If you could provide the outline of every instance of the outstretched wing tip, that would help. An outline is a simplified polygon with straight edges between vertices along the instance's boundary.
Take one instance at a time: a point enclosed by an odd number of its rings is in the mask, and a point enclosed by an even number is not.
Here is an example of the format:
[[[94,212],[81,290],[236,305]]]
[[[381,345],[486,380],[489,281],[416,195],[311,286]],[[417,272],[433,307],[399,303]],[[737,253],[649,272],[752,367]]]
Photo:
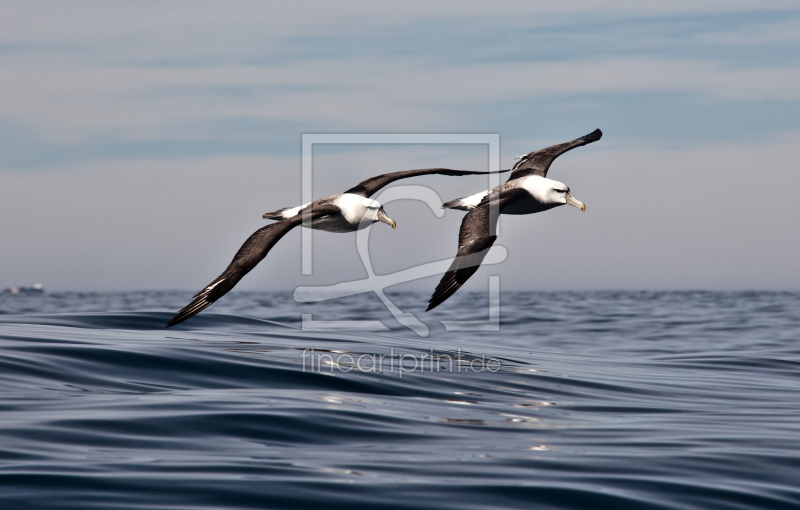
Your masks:
[[[557,157],[575,148],[595,142],[601,139],[603,134],[599,128],[588,134],[574,140],[550,146],[521,156],[519,161],[514,164],[512,174],[508,177],[511,180],[529,175],[538,175],[542,177],[546,177],[550,166]]]
[[[434,293],[429,300],[425,313],[437,307],[445,301],[454,294],[454,291],[449,293],[438,292],[438,288]],[[460,284],[456,289],[460,288]]]
[[[477,269],[475,266],[471,271],[462,269],[453,271],[449,271],[443,276],[429,300],[428,305],[425,311],[429,311],[437,307],[447,300],[461,288],[466,281]],[[463,281],[459,281],[458,277],[459,273],[463,277]]]
[[[165,328],[169,328],[181,323],[196,315],[210,306],[215,301],[208,299],[208,288],[199,295],[200,296],[194,298],[189,304],[180,310],[166,323]]]

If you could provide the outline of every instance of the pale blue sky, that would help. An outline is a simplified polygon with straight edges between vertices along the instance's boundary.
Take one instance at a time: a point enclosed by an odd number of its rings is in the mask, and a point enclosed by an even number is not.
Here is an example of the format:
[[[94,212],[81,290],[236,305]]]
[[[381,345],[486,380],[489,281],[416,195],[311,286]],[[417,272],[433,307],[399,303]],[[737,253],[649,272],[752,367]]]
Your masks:
[[[525,2],[419,2],[384,6],[368,2],[279,4],[259,2],[0,2],[0,198],[4,214],[0,226],[0,287],[42,281],[49,289],[198,289],[219,273],[248,234],[263,224],[260,213],[300,202],[300,134],[319,132],[500,133],[502,167],[511,166],[514,156],[602,128],[604,139],[566,155],[555,164],[551,176],[568,184],[588,206],[586,213],[562,210],[506,221],[500,242],[509,249],[509,260],[470,283],[471,290],[484,290],[487,274],[500,274],[504,288],[555,289],[629,288],[800,289],[796,260],[800,252],[795,197],[800,180],[800,10],[794,2],[571,2],[567,5]],[[422,166],[486,169],[486,148],[354,148],[319,152],[317,197],[342,191],[369,175]],[[462,212],[450,212],[439,221],[419,203],[392,204],[399,231],[374,230],[375,269],[390,271],[453,255]],[[352,236],[320,234],[316,247],[326,254],[313,277],[299,276],[299,235],[292,233],[241,286],[246,289],[292,289],[297,285],[363,276]],[[485,180],[430,177],[413,183],[431,185],[445,200],[481,190]],[[436,279],[409,284],[408,289],[432,289]],[[534,255],[543,264],[534,272],[528,264]]]

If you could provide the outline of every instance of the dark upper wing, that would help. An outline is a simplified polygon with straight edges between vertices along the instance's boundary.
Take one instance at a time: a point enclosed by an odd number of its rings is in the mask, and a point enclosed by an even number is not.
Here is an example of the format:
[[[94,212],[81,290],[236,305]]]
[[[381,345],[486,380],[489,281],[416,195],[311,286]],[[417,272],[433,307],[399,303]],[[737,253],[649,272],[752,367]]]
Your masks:
[[[380,189],[394,181],[405,178],[422,175],[436,174],[452,176],[456,176],[499,173],[507,172],[509,170],[503,170],[495,172],[471,171],[454,170],[443,168],[430,168],[426,169],[409,170],[384,174],[367,179],[361,182],[356,186],[344,192],[347,193],[357,194],[365,197],[369,197]]]
[[[566,152],[573,149],[599,140],[602,136],[602,132],[598,129],[591,133],[569,142],[555,145],[524,155],[514,166],[508,180],[512,180],[521,177],[529,175],[538,175],[545,177],[550,166],[557,157]]]
[[[241,278],[256,266],[279,240],[294,227],[301,224],[305,215],[299,214],[293,217],[263,227],[251,235],[240,248],[225,271],[202,290],[194,296],[192,301],[167,322],[166,327],[170,327],[187,320],[206,308],[233,288]],[[338,207],[330,205],[314,208],[311,214],[311,219],[340,212]]]
[[[467,214],[462,221],[459,234],[459,245],[456,257],[448,270],[440,281],[430,299],[426,311],[431,310],[446,300],[453,294],[476,272],[495,240],[497,236],[492,234],[493,226],[496,222],[500,212],[507,206],[517,200],[530,195],[524,189],[516,188],[511,188],[502,192],[498,198],[488,200],[484,199],[478,206]]]

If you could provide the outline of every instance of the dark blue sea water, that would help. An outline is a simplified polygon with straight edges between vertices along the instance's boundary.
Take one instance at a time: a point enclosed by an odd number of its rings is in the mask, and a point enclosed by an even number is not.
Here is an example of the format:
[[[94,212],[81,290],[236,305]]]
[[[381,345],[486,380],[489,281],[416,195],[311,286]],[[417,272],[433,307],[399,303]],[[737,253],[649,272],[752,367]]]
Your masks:
[[[438,321],[485,318],[487,295],[459,293],[433,313],[423,314],[427,295],[391,295],[401,309],[418,315],[432,330],[426,339],[399,325],[373,295],[307,305],[296,303],[289,293],[232,293],[196,318],[167,331],[162,324],[191,297],[189,292],[134,292],[130,293],[58,293],[0,298],[0,509],[75,508],[120,509],[402,508],[737,509],[800,508],[800,293],[625,292],[502,293],[500,331],[447,332]],[[390,332],[301,331],[301,313],[312,313],[314,320],[385,320]],[[404,355],[406,373],[386,364]]]

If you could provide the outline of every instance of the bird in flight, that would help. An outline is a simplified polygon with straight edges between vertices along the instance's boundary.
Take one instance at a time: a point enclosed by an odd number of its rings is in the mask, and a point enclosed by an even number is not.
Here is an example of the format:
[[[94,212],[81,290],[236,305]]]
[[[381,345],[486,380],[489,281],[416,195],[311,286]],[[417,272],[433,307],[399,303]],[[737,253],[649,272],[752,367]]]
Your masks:
[[[546,178],[548,169],[556,158],[567,151],[599,140],[603,133],[599,129],[572,141],[551,146],[519,157],[520,161],[514,165],[507,181],[496,188],[445,203],[442,207],[448,209],[457,209],[469,211],[461,223],[456,258],[440,281],[429,301],[426,311],[433,309],[449,298],[476,272],[497,237],[494,232],[498,214],[520,215],[538,213],[565,204],[573,205],[585,212],[586,206],[573,196],[568,186],[560,182]]]
[[[375,222],[382,222],[396,228],[396,222],[388,216],[379,202],[368,198],[385,186],[397,180],[417,176],[435,174],[454,176],[497,173],[491,172],[455,170],[441,168],[431,168],[403,171],[385,174],[366,179],[343,193],[314,201],[297,207],[281,209],[264,214],[263,218],[279,220],[256,231],[242,245],[225,271],[195,295],[190,303],[180,310],[166,323],[166,327],[172,327],[196,315],[228,292],[267,255],[272,248],[285,234],[298,225],[331,232],[351,232],[363,229]]]

